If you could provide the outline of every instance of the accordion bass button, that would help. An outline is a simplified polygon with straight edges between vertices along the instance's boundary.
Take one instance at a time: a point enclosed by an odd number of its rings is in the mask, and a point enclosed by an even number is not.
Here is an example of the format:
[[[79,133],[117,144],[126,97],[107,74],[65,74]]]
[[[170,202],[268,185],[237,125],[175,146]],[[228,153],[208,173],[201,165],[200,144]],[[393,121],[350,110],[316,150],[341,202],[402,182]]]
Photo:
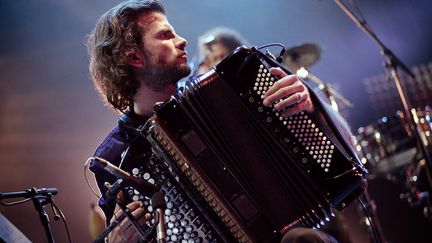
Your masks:
[[[170,222],[169,222],[167,226],[168,226],[169,229],[173,229],[174,227],[174,223]]]

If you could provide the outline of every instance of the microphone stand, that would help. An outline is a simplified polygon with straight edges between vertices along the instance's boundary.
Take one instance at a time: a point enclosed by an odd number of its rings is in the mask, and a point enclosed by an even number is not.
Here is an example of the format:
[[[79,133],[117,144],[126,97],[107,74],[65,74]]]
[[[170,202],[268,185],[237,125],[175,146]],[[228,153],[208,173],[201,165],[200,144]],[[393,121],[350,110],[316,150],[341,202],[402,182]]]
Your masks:
[[[411,111],[412,106],[407,98],[406,92],[403,87],[401,83],[401,79],[398,70],[398,66],[407,74],[411,77],[414,78],[413,74],[405,64],[390,50],[383,44],[367,25],[366,21],[362,21],[356,16],[339,0],[335,0],[335,1],[347,16],[361,29],[379,46],[381,50],[381,54],[385,59],[385,66],[390,72],[395,83],[398,93],[403,105],[404,111],[408,120],[409,126],[412,131],[413,131],[413,135],[420,149],[420,153],[422,154],[425,161],[426,169],[426,173],[428,180],[429,184],[429,188],[432,188],[432,163],[431,156],[428,151],[425,142],[421,139],[420,130],[421,129],[415,121]]]
[[[32,189],[28,189],[24,191],[16,192],[12,192],[0,193],[0,201],[3,199],[21,197],[27,198],[31,198],[32,201],[35,208],[38,212],[41,221],[43,226],[49,243],[55,243],[54,238],[49,222],[49,216],[45,209],[45,205],[53,203],[52,196],[58,193],[57,188],[43,188],[39,189],[33,188]],[[55,214],[56,221],[58,216],[53,206],[53,210]],[[18,204],[16,203],[12,203],[8,206]],[[17,202],[20,203],[27,201],[28,200]]]
[[[47,238],[49,243],[55,243],[54,239],[49,222],[49,217],[46,211],[45,210],[45,205],[52,203],[51,193],[46,196],[36,196],[32,197],[33,204],[36,210],[38,211],[40,219],[44,228]],[[35,188],[31,189],[35,191]]]

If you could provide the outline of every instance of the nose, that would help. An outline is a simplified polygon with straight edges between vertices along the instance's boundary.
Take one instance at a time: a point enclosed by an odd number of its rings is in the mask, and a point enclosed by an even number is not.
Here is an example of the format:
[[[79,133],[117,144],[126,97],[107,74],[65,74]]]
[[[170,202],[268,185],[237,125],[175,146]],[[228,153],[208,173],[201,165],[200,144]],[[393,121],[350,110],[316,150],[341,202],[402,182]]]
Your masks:
[[[177,48],[182,49],[180,50],[184,50],[187,45],[187,40],[184,38],[178,35],[177,36],[177,40],[176,44]]]

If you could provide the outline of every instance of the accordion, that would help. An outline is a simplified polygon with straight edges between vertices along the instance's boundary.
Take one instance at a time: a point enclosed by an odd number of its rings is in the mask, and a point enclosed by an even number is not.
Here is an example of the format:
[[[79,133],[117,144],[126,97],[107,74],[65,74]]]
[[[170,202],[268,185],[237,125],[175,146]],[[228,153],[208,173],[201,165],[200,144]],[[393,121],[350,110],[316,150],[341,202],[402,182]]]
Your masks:
[[[255,48],[239,47],[212,70],[182,87],[167,101],[155,108],[155,114],[151,119],[145,130],[145,135],[166,168],[181,186],[197,211],[204,215],[216,239],[223,241],[254,242],[269,242],[294,227],[319,227],[333,216],[333,208],[340,210],[362,193],[365,187],[366,170],[359,161],[355,153],[341,135],[335,123],[330,117],[321,103],[314,97],[315,111],[311,113],[305,112],[285,118],[262,104],[264,92],[278,79],[269,74],[269,68],[279,65],[274,59]]]

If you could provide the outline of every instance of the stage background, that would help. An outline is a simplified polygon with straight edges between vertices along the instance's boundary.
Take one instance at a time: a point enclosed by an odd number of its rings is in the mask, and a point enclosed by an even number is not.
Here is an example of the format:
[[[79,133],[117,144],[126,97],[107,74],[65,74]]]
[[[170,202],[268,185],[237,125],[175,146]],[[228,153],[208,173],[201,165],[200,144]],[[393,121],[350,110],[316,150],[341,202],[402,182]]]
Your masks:
[[[17,191],[33,187],[55,187],[60,190],[55,200],[66,216],[74,242],[90,242],[88,219],[90,204],[97,200],[85,183],[83,169],[84,163],[104,137],[117,122],[117,115],[103,105],[89,78],[88,71],[88,57],[84,43],[99,16],[120,1],[52,0],[0,0],[0,192]],[[322,48],[321,59],[309,70],[326,82],[330,83],[356,106],[344,112],[353,130],[369,124],[380,116],[373,113],[362,80],[372,75],[383,73],[383,59],[376,44],[350,21],[333,1],[315,0],[276,0],[268,1],[246,0],[179,1],[164,0],[169,19],[178,33],[189,40],[187,48],[190,60],[196,53],[197,37],[210,28],[221,25],[237,29],[255,46],[279,41],[289,47],[308,42],[317,43]],[[359,8],[382,41],[410,67],[432,61],[432,32],[430,26],[432,22],[432,2],[428,0],[369,0],[359,1]],[[34,242],[46,242],[44,232],[32,203],[10,207],[0,207],[0,211]],[[67,242],[63,225],[52,220],[53,231],[58,242]]]

